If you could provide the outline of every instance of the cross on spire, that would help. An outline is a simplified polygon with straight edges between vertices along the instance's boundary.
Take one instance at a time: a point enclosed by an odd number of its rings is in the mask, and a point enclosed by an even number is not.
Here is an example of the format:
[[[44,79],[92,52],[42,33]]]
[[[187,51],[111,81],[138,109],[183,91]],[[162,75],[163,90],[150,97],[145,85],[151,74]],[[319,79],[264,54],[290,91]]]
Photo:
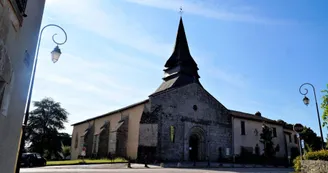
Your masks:
[[[180,16],[182,16],[183,12],[182,6],[180,6],[180,12],[179,10]]]

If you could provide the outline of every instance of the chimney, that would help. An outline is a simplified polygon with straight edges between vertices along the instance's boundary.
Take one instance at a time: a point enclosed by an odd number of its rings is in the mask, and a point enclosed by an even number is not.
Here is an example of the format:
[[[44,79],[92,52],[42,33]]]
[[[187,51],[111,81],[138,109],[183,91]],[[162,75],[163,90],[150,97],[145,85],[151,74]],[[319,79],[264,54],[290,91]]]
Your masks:
[[[261,117],[261,114],[258,110],[255,114],[255,116],[257,116]]]

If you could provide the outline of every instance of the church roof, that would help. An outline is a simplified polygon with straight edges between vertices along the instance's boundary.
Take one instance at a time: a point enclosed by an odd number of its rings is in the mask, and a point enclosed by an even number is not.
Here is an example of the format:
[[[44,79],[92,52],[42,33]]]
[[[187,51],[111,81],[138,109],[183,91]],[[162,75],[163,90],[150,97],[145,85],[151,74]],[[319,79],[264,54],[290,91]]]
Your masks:
[[[254,114],[247,113],[233,110],[230,110],[230,112],[231,116],[244,119],[256,121],[266,123],[274,124],[278,125],[282,125],[282,124],[274,120],[266,118],[266,117],[261,116],[257,116]]]
[[[112,111],[102,115],[98,116],[88,119],[84,120],[85,121],[78,122],[74,124],[71,125],[74,126],[87,122],[100,118],[107,116],[109,116],[115,113],[116,113],[132,108],[140,105],[143,104],[147,103],[149,100],[150,99],[146,99],[146,100],[132,104],[128,106]]]
[[[167,81],[162,82],[162,83],[158,89],[151,95],[155,94],[162,93],[160,92],[166,91],[170,89],[177,88],[181,87],[187,84],[194,83],[198,83],[202,88],[202,86],[198,80],[195,81],[195,79],[188,77],[184,75],[180,75],[180,76],[175,77]]]
[[[166,68],[171,68],[181,64],[192,68],[197,68],[197,70],[198,70],[196,62],[195,62],[190,53],[190,52],[187,40],[183,23],[182,17],[180,17],[179,25],[177,33],[176,40],[173,53],[167,61],[165,65]]]

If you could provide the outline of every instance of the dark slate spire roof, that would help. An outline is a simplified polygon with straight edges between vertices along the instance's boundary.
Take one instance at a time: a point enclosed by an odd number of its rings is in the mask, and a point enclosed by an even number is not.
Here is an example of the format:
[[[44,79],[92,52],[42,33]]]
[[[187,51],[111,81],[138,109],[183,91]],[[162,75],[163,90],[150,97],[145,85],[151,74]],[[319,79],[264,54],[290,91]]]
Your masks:
[[[166,68],[170,68],[174,67],[178,65],[182,65],[189,66],[193,68],[197,68],[198,70],[197,66],[196,62],[195,62],[190,53],[188,44],[187,40],[183,23],[182,17],[180,17],[180,20],[177,34],[176,41],[173,53],[167,61],[165,65]]]
[[[175,46],[172,54],[165,64],[165,68],[164,70],[165,74],[163,79],[164,81],[158,89],[152,95],[166,90],[184,86],[193,83],[197,83],[201,86],[199,81],[198,68],[197,64],[192,57],[190,53],[188,44],[183,23],[182,17],[181,16],[177,33]]]

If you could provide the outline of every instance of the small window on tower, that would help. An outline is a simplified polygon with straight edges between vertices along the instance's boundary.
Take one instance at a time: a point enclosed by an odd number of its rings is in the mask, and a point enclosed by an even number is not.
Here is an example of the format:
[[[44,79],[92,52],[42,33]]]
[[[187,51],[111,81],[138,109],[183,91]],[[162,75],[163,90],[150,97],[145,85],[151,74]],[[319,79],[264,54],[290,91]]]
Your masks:
[[[170,139],[173,144],[175,141],[175,127],[174,126],[170,126]]]

